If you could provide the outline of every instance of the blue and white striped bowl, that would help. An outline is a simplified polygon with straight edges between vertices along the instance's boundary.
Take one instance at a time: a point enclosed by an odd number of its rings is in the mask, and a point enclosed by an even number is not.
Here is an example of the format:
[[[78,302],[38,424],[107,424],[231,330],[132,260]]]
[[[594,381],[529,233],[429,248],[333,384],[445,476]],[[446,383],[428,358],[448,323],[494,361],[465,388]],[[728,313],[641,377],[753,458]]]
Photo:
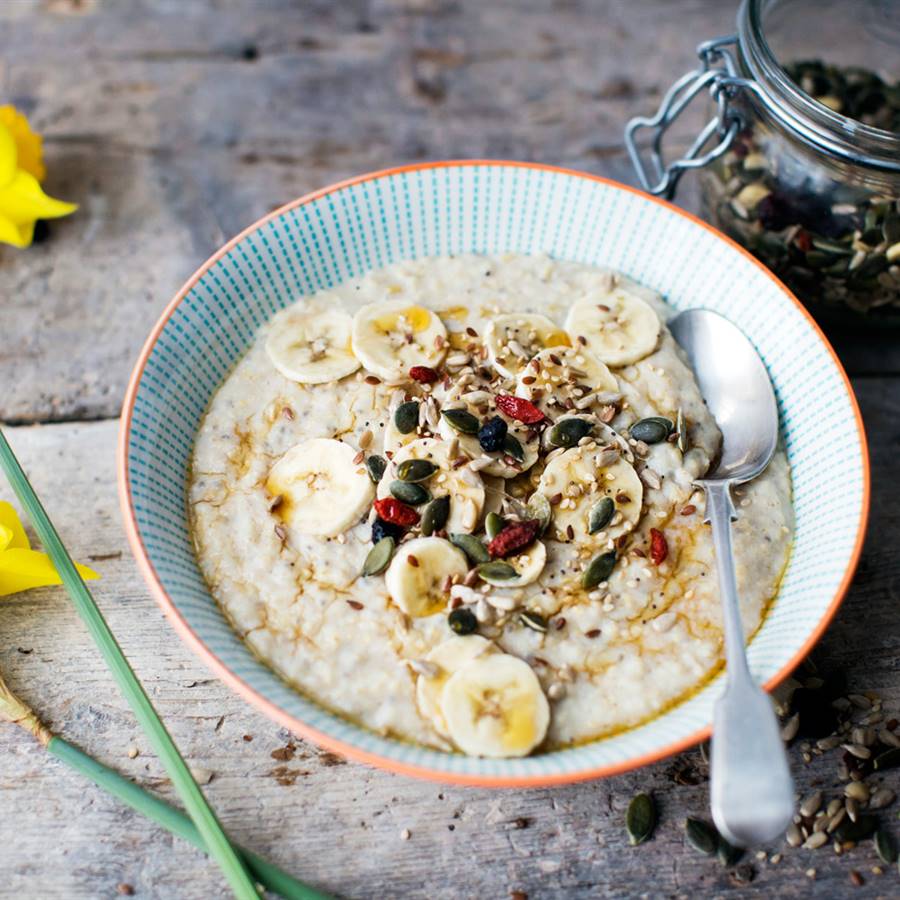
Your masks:
[[[253,656],[233,632],[208,591],[196,564],[186,516],[186,485],[194,434],[212,394],[253,340],[258,328],[276,311],[311,293],[402,259],[457,253],[537,253],[617,269],[664,294],[676,308],[707,307],[726,315],[750,337],[765,360],[775,386],[794,483],[797,532],[794,550],[777,601],[749,649],[750,666],[758,680],[774,686],[807,654],[833,617],[851,578],[861,548],[868,507],[868,467],[863,427],[851,388],[833,352],[804,309],[759,262],[713,229],[675,207],[615,183],[573,171],[535,165],[481,161],[428,164],[366,175],[301,198],[256,223],[212,256],[170,303],[142,351],[127,391],[119,447],[120,491],[127,533],[145,579],[180,635],[221,678],[282,725],[337,752],[396,771],[452,782],[497,786],[554,784],[608,775],[659,759],[706,737],[721,679],[644,726],[587,745],[520,760],[485,760],[437,752],[376,735],[332,715],[290,688]]]

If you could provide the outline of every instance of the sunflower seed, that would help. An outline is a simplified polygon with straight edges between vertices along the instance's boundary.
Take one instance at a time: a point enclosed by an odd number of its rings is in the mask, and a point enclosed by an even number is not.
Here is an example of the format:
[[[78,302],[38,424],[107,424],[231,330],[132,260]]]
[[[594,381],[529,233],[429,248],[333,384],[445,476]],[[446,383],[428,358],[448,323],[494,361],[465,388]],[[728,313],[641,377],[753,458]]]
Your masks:
[[[828,823],[826,831],[829,834],[833,833],[840,825],[848,814],[846,808],[842,807],[829,817]]]
[[[803,848],[813,850],[822,847],[828,840],[828,836],[824,831],[811,834],[802,845]]]
[[[839,810],[843,808],[843,804],[840,798],[833,798],[828,804],[826,808],[826,816],[832,817],[836,815]]]
[[[846,743],[841,746],[853,756],[860,759],[869,759],[871,756],[871,750],[863,745],[854,743]]]
[[[866,803],[870,795],[870,791],[868,787],[864,782],[859,781],[855,781],[848,784],[844,790],[845,796],[862,803]]]
[[[874,810],[884,808],[892,804],[896,798],[895,793],[890,789],[882,787],[876,790],[871,796],[868,803],[868,808]]]
[[[407,660],[407,664],[412,671],[427,678],[435,678],[440,674],[441,670],[437,664],[427,660],[414,659],[412,660]]]
[[[791,822],[786,831],[786,841],[790,847],[797,847],[801,845],[803,841],[803,837],[798,826]]]
[[[817,791],[807,797],[800,805],[798,810],[801,816],[808,817],[814,816],[818,812],[821,807],[823,799],[823,792]]]
[[[799,730],[799,714],[796,713],[790,717],[781,729],[781,734],[782,740],[787,744],[795,738]]]
[[[859,802],[854,798],[847,798],[845,802],[845,808],[847,815],[852,822],[856,822],[859,814]]]
[[[900,748],[900,737],[885,728],[878,732],[878,741],[887,746],[893,748]]]

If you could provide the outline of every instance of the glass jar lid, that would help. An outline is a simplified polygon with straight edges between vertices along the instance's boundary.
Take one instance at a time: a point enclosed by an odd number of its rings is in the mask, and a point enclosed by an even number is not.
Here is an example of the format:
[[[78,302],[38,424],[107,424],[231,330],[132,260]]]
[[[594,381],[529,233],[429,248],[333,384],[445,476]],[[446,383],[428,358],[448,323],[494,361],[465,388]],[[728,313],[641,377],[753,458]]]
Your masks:
[[[893,0],[744,0],[737,16],[738,34],[704,42],[697,48],[702,67],[687,73],[669,89],[654,117],[636,117],[629,122],[624,136],[627,148],[645,191],[672,198],[682,172],[704,166],[726,152],[744,125],[732,101],[741,91],[749,94],[781,126],[809,146],[837,160],[887,173],[900,173],[900,132],[887,130],[850,117],[811,96],[789,76],[783,65],[828,55],[822,62],[862,70],[878,69],[896,91],[900,73],[900,2]],[[708,92],[717,110],[684,155],[671,162],[664,161],[662,144],[665,132],[695,98]],[[642,157],[637,134],[648,128],[652,136],[648,162]]]

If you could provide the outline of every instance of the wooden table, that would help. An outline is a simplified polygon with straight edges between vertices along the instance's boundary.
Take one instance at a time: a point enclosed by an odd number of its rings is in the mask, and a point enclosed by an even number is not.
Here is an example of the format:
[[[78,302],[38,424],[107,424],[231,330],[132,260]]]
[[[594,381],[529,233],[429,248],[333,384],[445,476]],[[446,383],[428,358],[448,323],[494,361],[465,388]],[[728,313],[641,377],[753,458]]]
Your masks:
[[[611,780],[559,789],[497,792],[439,787],[347,763],[291,737],[220,685],[175,637],[146,591],[126,547],[117,507],[113,455],[123,386],[142,340],[172,293],[221,242],[276,205],[335,179],[395,163],[446,157],[511,157],[559,163],[634,181],[621,141],[626,117],[652,108],[673,77],[691,65],[696,42],[732,29],[734,4],[708,0],[486,3],[442,0],[305,0],[8,0],[0,5],[0,97],[21,107],[45,136],[49,192],[81,204],[78,215],[50,224],[48,239],[26,251],[0,248],[0,419],[75,556],[101,570],[96,596],[182,750],[208,783],[208,794],[232,835],[310,882],[343,896],[490,897],[689,896],[735,892],[729,872],[684,844],[683,817],[707,812],[707,784],[675,785],[675,767],[700,763],[699,751]],[[112,897],[125,884],[141,897],[209,898],[226,894],[215,865],[49,759],[17,729],[0,727],[0,896],[55,898]],[[816,654],[822,667],[845,670],[851,686],[897,696],[900,688],[900,553],[900,495],[894,481],[900,434],[900,344],[841,341],[870,432],[875,491],[870,536],[856,583]],[[48,588],[0,603],[0,668],[10,684],[70,739],[169,799],[173,791],[62,591]],[[876,860],[869,844],[840,859],[830,851],[788,851],[776,865],[774,844],[763,861],[748,853],[754,881],[742,893],[758,896],[898,896],[898,873],[869,874]],[[630,849],[623,827],[624,808],[637,789],[654,791],[662,820],[652,843]],[[793,752],[800,789],[833,779],[833,762],[806,764]],[[853,867],[867,879],[859,890],[848,879]],[[681,202],[695,204],[689,181]]]

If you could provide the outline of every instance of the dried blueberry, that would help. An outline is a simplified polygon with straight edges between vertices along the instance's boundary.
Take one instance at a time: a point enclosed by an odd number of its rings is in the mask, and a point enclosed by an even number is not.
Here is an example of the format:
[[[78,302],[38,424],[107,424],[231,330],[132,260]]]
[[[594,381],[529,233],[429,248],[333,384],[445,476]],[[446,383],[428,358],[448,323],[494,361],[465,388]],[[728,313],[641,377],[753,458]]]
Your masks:
[[[496,452],[502,449],[507,434],[508,428],[507,424],[500,416],[494,416],[482,425],[478,432],[478,438],[481,448],[486,452]]]
[[[372,532],[371,537],[373,545],[377,543],[385,537],[392,537],[397,543],[406,531],[402,526],[388,522],[380,518],[376,518],[372,524]]]

